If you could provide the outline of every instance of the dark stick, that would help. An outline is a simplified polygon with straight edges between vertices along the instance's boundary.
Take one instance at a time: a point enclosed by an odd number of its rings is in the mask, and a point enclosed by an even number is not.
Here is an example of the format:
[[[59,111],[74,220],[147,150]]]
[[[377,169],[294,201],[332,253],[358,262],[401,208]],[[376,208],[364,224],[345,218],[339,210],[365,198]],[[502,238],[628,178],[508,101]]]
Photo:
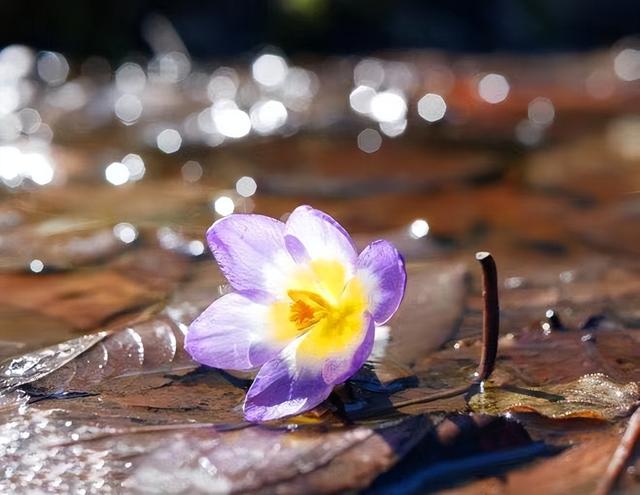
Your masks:
[[[607,495],[612,492],[622,472],[629,461],[640,438],[640,408],[637,408],[629,420],[626,430],[611,459],[606,471],[597,488],[596,495]]]
[[[480,262],[483,273],[483,330],[482,352],[478,369],[476,373],[476,380],[480,382],[487,380],[493,372],[497,355],[499,334],[499,305],[498,294],[497,271],[494,260],[490,253],[486,252],[477,252],[476,259]]]

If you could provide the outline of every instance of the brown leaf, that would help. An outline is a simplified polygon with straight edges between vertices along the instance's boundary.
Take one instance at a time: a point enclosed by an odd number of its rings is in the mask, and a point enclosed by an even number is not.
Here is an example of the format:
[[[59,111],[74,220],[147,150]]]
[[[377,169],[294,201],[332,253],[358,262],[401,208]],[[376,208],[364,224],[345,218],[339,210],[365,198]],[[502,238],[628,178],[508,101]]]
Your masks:
[[[28,270],[30,262],[35,259],[41,260],[46,268],[53,269],[68,269],[95,263],[113,257],[126,249],[128,245],[120,240],[114,233],[112,225],[104,225],[104,223],[84,219],[67,217],[56,217],[55,219],[33,224],[28,224],[16,228],[4,235],[0,247],[0,269],[21,271]]]
[[[555,419],[572,418],[585,418],[603,420],[609,420],[626,415],[640,400],[640,387],[634,382],[621,385],[613,382],[604,374],[590,374],[570,383],[545,387],[527,388],[506,385],[500,386],[485,385],[484,389],[469,400],[469,406],[476,412],[488,414],[503,414],[507,412],[532,412]]]
[[[35,381],[46,376],[60,368],[85,352],[106,337],[107,332],[101,332],[84,336],[17,357],[7,359],[0,364],[0,389],[5,388],[12,389]]]

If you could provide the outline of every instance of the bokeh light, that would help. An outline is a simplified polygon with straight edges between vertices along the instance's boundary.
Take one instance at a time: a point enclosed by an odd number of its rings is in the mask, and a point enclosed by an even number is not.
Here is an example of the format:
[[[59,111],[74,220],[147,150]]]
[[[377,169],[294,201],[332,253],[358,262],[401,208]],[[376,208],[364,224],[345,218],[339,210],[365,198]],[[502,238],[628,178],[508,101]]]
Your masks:
[[[442,96],[432,93],[426,93],[418,102],[417,106],[419,115],[428,122],[432,123],[441,120],[445,115],[447,108],[445,101]]]
[[[105,172],[105,177],[107,181],[113,185],[118,186],[122,185],[128,182],[130,178],[130,174],[129,170],[126,165],[120,162],[113,162],[106,167]]]
[[[69,65],[66,59],[62,54],[56,52],[47,51],[39,53],[37,61],[37,72],[41,79],[51,86],[56,86],[65,82],[69,73]]]
[[[547,126],[554,122],[555,114],[555,108],[550,99],[543,97],[537,97],[528,104],[528,118],[535,124],[543,126]]]
[[[428,235],[430,227],[427,221],[423,219],[415,219],[410,225],[409,230],[410,236],[415,239],[422,238]]]
[[[260,101],[253,105],[250,111],[250,119],[252,127],[257,133],[265,135],[270,134],[282,127],[286,123],[288,115],[287,109],[281,102],[274,100],[267,100],[265,101]]]
[[[181,172],[182,176],[185,182],[194,183],[198,181],[202,178],[203,172],[202,167],[198,161],[190,160],[182,165]]]
[[[614,70],[616,75],[623,81],[634,81],[640,78],[640,50],[632,48],[625,48],[617,54],[614,60]]]
[[[124,222],[116,224],[113,228],[113,233],[119,240],[125,244],[130,244],[134,242],[138,237],[138,231],[132,224]]]
[[[237,180],[236,185],[236,190],[239,195],[246,198],[251,196],[255,194],[257,190],[257,184],[255,180],[251,177],[247,176],[243,176]]]
[[[373,153],[379,150],[382,144],[382,138],[379,132],[374,129],[368,128],[359,133],[357,137],[357,142],[358,148],[366,153]]]
[[[177,130],[173,129],[163,129],[157,136],[156,141],[158,149],[167,154],[171,154],[176,152],[181,149],[182,141],[182,136]]]
[[[233,213],[235,209],[235,205],[233,199],[227,196],[220,196],[215,200],[213,205],[214,207],[214,211],[221,216],[227,216]]]
[[[238,139],[247,136],[251,130],[251,119],[247,113],[237,108],[213,108],[213,121],[218,132],[226,137]]]
[[[252,65],[252,74],[255,81],[264,86],[269,87],[275,87],[283,83],[286,78],[288,70],[288,65],[284,58],[280,56],[272,54],[263,54],[256,59]]]
[[[481,78],[478,84],[478,92],[480,97],[487,102],[491,104],[496,104],[502,102],[507,98],[510,91],[510,86],[507,80],[503,75],[491,73]]]
[[[370,111],[373,118],[379,122],[394,122],[399,121],[405,118],[407,111],[407,105],[403,96],[395,92],[389,91],[385,91],[376,94],[372,99],[370,105]]]
[[[125,124],[131,124],[137,121],[140,117],[142,115],[143,107],[141,100],[135,94],[124,94],[117,99],[114,106],[114,111],[117,117]]]

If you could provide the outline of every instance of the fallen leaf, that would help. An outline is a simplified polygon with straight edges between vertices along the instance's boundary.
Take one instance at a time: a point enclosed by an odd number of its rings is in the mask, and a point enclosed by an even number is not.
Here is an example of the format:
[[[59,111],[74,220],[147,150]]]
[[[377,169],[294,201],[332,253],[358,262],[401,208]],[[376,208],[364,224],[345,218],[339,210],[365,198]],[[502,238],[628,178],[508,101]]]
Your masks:
[[[114,232],[113,225],[107,225],[103,223],[80,218],[58,217],[46,221],[20,226],[3,235],[0,245],[0,270],[27,271],[32,260],[39,259],[47,269],[69,269],[96,263],[117,255],[128,247],[127,243],[122,242]]]
[[[624,416],[640,401],[640,389],[637,383],[633,382],[621,385],[611,381],[605,374],[590,374],[570,383],[545,387],[524,388],[510,385],[494,386],[486,384],[481,392],[471,397],[468,404],[473,411],[488,414],[503,414],[507,412],[533,412],[547,417],[559,419],[570,418],[585,418],[603,420],[609,420]]]
[[[50,274],[38,277],[26,275],[0,274],[0,288],[5,304],[35,312],[71,323],[75,328],[88,331],[101,325],[114,314],[154,303],[160,298],[161,294],[152,292],[142,285],[132,281],[123,275],[109,271],[88,271],[69,274]]]
[[[12,389],[35,381],[44,377],[62,367],[95,345],[106,337],[107,332],[100,332],[95,334],[84,336],[26,354],[8,359],[0,363],[0,389]]]

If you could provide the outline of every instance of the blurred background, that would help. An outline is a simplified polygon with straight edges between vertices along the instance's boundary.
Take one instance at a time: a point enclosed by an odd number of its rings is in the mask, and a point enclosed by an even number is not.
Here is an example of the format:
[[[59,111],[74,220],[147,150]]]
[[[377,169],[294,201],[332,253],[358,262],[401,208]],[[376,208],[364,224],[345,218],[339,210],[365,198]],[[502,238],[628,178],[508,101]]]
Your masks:
[[[0,246],[1,266],[35,273],[72,268],[107,257],[114,245],[133,245],[146,239],[196,258],[207,254],[201,233],[213,220],[236,211],[265,213],[282,219],[298,203],[311,203],[336,215],[364,241],[375,235],[391,237],[410,260],[455,255],[481,246],[550,256],[583,250],[585,243],[634,252],[636,239],[622,227],[637,216],[636,193],[640,188],[640,39],[640,12],[636,2],[514,1],[463,2],[284,0],[268,2],[129,1],[125,2],[1,2],[0,7],[0,191],[4,201],[0,224],[7,234]],[[51,236],[60,242],[52,249]]]

